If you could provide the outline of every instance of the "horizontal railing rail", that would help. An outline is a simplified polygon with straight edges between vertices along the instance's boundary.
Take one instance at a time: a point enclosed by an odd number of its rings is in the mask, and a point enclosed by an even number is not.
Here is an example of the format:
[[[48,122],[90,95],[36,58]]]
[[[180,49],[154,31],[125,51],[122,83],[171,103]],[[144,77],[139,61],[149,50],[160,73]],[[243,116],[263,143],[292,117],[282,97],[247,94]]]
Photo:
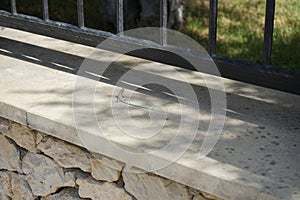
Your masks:
[[[222,77],[233,79],[274,89],[296,94],[300,94],[300,73],[295,71],[286,70],[275,66],[271,66],[271,60],[274,20],[275,6],[275,0],[266,0],[266,10],[264,36],[262,55],[263,64],[259,64],[225,57],[218,56],[216,51],[217,39],[218,0],[210,0],[209,35],[208,39],[209,43],[208,51],[212,57],[218,68]],[[84,0],[77,0],[77,8],[78,22],[77,26],[49,19],[48,0],[42,0],[43,19],[32,16],[17,13],[16,0],[10,0],[11,12],[0,10],[0,25],[44,35],[91,46],[96,46],[102,41],[116,34],[108,32],[85,27],[84,18]],[[168,9],[168,0],[161,0],[160,7],[160,40],[159,44],[136,38],[136,39],[125,37],[123,33],[124,29],[124,0],[116,0],[116,5],[117,33],[120,33],[114,39],[108,50],[117,51],[119,47],[126,48],[136,46],[143,47],[143,49],[128,53],[130,55],[177,66],[188,69],[195,70],[187,61],[169,52],[168,48],[175,48],[168,45],[167,31]],[[199,52],[190,53],[190,51],[186,50],[186,56],[203,63],[208,58]],[[212,73],[208,66],[202,66],[201,72]],[[186,49],[180,49],[182,53]]]

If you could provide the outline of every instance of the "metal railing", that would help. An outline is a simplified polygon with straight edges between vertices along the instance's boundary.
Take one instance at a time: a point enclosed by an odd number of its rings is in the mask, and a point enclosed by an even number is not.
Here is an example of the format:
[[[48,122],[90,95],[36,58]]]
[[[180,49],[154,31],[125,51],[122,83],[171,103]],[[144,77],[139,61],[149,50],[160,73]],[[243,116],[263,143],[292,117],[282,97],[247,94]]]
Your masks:
[[[216,51],[217,39],[218,0],[210,0],[209,35],[209,42],[208,51],[214,60],[220,72],[222,77],[233,79],[266,87],[284,91],[296,94],[300,94],[300,73],[282,69],[277,67],[271,66],[271,60],[274,20],[275,6],[275,0],[266,0],[266,9],[263,46],[262,55],[263,65],[255,63],[218,56]],[[16,0],[10,0],[11,13],[0,9],[0,25],[32,32],[57,38],[87,45],[94,46],[114,34],[109,32],[89,28],[85,27],[84,18],[84,0],[77,0],[77,8],[78,22],[77,26],[61,22],[50,20],[49,17],[48,0],[42,0],[43,19],[17,13]],[[115,45],[125,47],[131,45],[140,45],[148,48],[142,50],[131,52],[130,55],[144,58],[189,69],[194,69],[191,65],[181,58],[172,54],[167,51],[168,47],[168,41],[166,29],[168,18],[168,0],[160,0],[160,47],[154,46],[142,39],[135,39],[139,42],[135,43],[127,38],[122,34],[124,30],[124,0],[116,0],[116,14],[118,39],[115,40]],[[209,73],[211,71],[203,67],[203,72]],[[192,58],[202,60],[200,54],[199,57]],[[187,56],[195,56],[195,54],[191,55],[187,53]],[[111,50],[116,50],[112,45]]]

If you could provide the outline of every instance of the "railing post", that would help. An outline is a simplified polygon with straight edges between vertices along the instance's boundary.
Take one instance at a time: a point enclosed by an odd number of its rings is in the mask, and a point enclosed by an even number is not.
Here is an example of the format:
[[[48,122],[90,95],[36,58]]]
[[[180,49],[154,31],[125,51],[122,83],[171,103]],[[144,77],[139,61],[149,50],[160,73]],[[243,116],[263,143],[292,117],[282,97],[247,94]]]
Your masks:
[[[11,8],[11,14],[13,15],[17,14],[16,4],[16,0],[10,0]]]
[[[48,0],[42,0],[43,8],[43,17],[44,21],[47,21],[45,22],[49,21],[49,13],[48,4]]]
[[[83,0],[77,0],[77,5],[78,21],[78,25],[81,29],[82,28],[85,26],[84,23],[84,11]]]
[[[218,0],[210,0],[210,5],[209,22],[209,42],[208,51],[210,54],[211,55],[216,55],[216,46],[217,28],[217,23],[218,5]]]
[[[275,5],[275,0],[266,0],[266,14],[265,19],[264,36],[263,55],[262,62],[263,60],[263,65],[270,65],[271,63],[271,59],[273,35],[274,23]]]
[[[163,46],[167,45],[167,21],[168,15],[167,4],[167,0],[160,0],[160,44]]]
[[[117,33],[121,36],[125,35],[124,34],[123,31],[124,33],[124,0],[116,0],[116,8],[117,14],[116,12],[117,16],[116,18],[117,20]]]

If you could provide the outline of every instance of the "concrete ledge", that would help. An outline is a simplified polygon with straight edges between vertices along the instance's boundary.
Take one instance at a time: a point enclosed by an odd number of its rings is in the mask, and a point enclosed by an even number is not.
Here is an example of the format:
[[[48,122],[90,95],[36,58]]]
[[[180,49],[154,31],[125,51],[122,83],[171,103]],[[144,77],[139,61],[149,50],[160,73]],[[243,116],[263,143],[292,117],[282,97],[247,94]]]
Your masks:
[[[195,156],[203,139],[203,130],[199,130],[199,133],[191,146],[180,159],[168,166],[154,173],[183,184],[212,194],[225,199],[300,199],[300,150],[299,146],[300,142],[300,97],[298,96],[234,81],[223,79],[227,93],[227,117],[223,132],[217,144],[207,158],[198,160]],[[40,131],[78,145],[83,146],[82,141],[78,135],[75,126],[72,103],[72,94],[77,77],[74,73],[78,68],[83,60],[93,49],[89,47],[5,28],[1,32],[0,47],[0,116],[25,125]],[[109,114],[103,114],[108,100],[104,96],[117,88],[114,84],[123,72],[148,61],[124,56],[119,63],[115,64],[118,68],[107,72],[108,80],[104,83],[97,83],[96,101],[95,105],[99,106],[99,116],[109,128],[113,122]],[[86,147],[96,152],[116,159],[126,163],[127,165],[145,169],[147,162],[140,160],[129,160],[105,148],[108,142],[107,138],[97,136],[86,127],[87,136],[92,137],[101,145],[97,147]],[[201,99],[200,106],[203,110],[203,120],[202,124],[205,130],[209,116],[209,97],[203,81],[198,79],[199,75],[195,72],[180,70],[190,80]],[[139,142],[135,143],[125,140],[118,129],[112,128],[109,141],[135,151],[143,150],[147,147],[150,152],[159,144],[155,140],[150,143]],[[160,95],[156,96],[135,92],[140,101],[146,100],[164,102]],[[157,63],[151,63],[160,72],[162,80],[173,76],[164,68]],[[103,55],[103,61],[107,61],[113,53],[99,50],[99,54]],[[164,131],[167,135],[176,132],[176,126],[172,126]],[[164,159],[153,155],[152,161],[164,161]],[[168,140],[168,135],[158,139]],[[90,113],[91,109],[87,108],[86,112]],[[169,106],[176,107],[176,103]],[[170,80],[178,84],[176,80]]]

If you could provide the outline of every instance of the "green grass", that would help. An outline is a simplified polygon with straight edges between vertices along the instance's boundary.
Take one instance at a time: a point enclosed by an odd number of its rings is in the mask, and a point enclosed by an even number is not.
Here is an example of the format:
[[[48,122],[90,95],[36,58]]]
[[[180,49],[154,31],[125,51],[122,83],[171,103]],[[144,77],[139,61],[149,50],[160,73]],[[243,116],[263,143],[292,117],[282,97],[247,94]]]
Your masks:
[[[262,62],[262,55],[265,8],[265,0],[219,0],[217,44],[217,53],[218,55],[260,63]],[[300,71],[300,5],[299,0],[276,0],[274,36],[272,54],[272,65],[294,70]],[[185,25],[182,31],[196,40],[205,48],[207,48],[208,40],[208,27],[209,5],[209,0],[187,0],[186,4]]]

